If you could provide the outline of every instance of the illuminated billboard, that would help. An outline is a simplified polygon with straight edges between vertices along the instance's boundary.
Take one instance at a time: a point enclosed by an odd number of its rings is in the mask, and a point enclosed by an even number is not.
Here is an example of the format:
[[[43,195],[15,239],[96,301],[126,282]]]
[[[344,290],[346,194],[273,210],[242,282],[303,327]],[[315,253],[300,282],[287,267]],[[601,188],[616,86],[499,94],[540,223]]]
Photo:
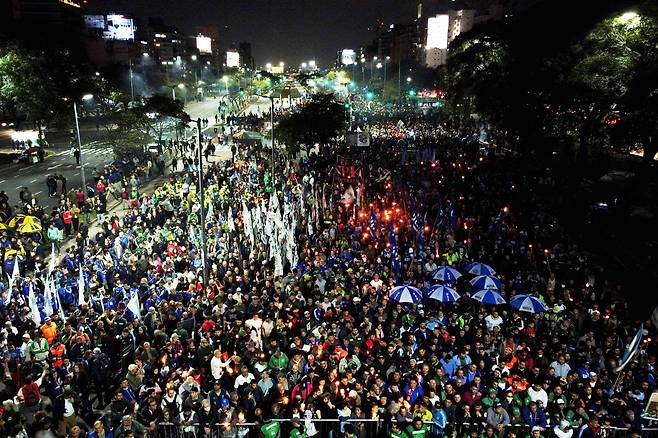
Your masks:
[[[430,17],[428,20],[427,33],[427,38],[426,49],[447,49],[448,45],[449,15],[445,14],[441,14],[434,17]]]
[[[134,40],[134,36],[135,30],[132,19],[123,15],[115,14],[108,14],[106,21],[106,29],[103,35],[104,38],[110,40]]]
[[[352,49],[343,49],[341,52],[341,64],[347,66],[347,65],[351,65],[356,63],[356,54],[354,50]]]
[[[239,67],[240,65],[240,57],[239,52],[235,51],[227,51],[226,56],[226,63],[227,67]]]
[[[199,52],[199,53],[206,54],[211,54],[212,52],[212,38],[200,35],[196,37],[196,46]]]

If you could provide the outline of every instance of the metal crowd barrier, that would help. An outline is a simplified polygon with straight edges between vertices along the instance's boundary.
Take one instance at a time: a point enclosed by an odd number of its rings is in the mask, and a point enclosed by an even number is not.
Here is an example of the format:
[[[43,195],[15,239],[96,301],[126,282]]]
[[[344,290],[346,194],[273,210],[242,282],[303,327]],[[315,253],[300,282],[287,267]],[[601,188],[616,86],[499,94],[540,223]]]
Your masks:
[[[166,423],[158,424],[157,429],[148,434],[148,438],[258,438],[260,434],[260,425],[256,423],[245,423],[222,423],[213,425],[209,433],[202,429],[199,424],[185,425]],[[346,424],[352,424],[359,438],[372,438],[387,437],[392,423],[377,419],[311,419],[311,427],[306,430],[309,437],[326,438],[341,438]],[[443,431],[432,428],[433,422],[425,422],[429,428],[431,437],[441,437],[460,438],[475,430],[480,434],[483,427],[468,424],[450,425]],[[612,427],[610,428],[602,428],[600,438],[629,438],[633,437],[631,429]],[[525,425],[506,426],[506,431],[514,431],[517,437],[524,437],[530,434],[531,427]],[[658,437],[658,427],[649,427],[638,431],[640,438],[649,438]],[[289,436],[291,419],[275,419],[282,423],[279,438],[285,438]],[[551,438],[556,436],[549,427],[541,436],[545,438]],[[300,420],[303,425],[309,423],[303,420]],[[574,437],[578,434],[578,430],[574,430]],[[402,429],[406,429],[406,423]]]

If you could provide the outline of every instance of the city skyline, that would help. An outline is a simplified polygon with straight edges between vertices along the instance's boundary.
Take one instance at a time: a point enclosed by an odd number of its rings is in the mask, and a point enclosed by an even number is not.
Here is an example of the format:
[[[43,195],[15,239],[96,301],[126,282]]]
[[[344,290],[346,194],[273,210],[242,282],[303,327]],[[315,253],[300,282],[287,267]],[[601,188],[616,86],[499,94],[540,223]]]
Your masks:
[[[324,66],[332,63],[338,50],[349,47],[357,47],[367,43],[374,38],[372,27],[381,19],[387,26],[394,23],[411,22],[416,17],[417,1],[375,0],[340,0],[336,2],[316,2],[292,0],[255,0],[247,2],[196,0],[181,2],[170,0],[158,1],[156,6],[153,1],[102,0],[90,4],[88,9],[129,14],[138,18],[159,17],[169,24],[177,26],[186,34],[191,34],[196,26],[216,26],[219,31],[219,44],[223,49],[241,41],[251,41],[257,64],[283,61],[289,64],[297,64],[309,59],[315,59]],[[191,10],[205,12],[197,14],[183,13]],[[297,16],[297,20],[289,19]]]

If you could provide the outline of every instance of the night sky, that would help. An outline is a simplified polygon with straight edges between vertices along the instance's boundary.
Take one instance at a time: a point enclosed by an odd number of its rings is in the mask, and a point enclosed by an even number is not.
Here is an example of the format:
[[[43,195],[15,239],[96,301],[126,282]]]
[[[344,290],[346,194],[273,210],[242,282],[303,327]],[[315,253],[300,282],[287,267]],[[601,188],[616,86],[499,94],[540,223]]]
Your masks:
[[[178,26],[184,33],[191,33],[195,26],[216,26],[220,32],[220,46],[224,48],[240,41],[252,42],[253,54],[257,64],[285,62],[290,65],[298,65],[303,61],[315,59],[323,66],[334,62],[336,51],[345,48],[356,48],[372,40],[375,34],[367,29],[374,26],[379,18],[387,24],[409,22],[415,18],[417,5],[416,0],[90,0],[90,8],[100,11],[123,13],[143,18],[151,16],[160,17],[168,24]]]

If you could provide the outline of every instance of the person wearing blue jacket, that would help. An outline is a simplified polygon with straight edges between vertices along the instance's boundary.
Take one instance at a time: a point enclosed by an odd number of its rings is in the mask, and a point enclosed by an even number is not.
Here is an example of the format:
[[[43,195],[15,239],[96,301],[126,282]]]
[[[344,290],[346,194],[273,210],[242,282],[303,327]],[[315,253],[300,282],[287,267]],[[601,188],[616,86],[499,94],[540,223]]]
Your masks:
[[[536,402],[531,402],[528,406],[524,408],[523,413],[523,417],[526,424],[531,427],[538,426],[543,427],[547,427],[547,419],[543,408],[539,408]]]

